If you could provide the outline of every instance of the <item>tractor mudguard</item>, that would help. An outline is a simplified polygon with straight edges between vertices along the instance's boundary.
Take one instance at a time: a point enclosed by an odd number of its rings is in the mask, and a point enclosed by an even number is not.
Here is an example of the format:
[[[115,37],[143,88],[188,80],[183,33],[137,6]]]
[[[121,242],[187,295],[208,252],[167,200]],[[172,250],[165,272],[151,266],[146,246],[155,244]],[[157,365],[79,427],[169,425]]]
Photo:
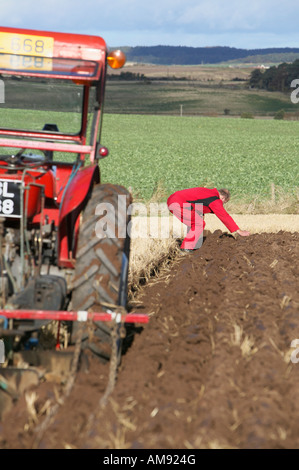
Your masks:
[[[79,216],[87,201],[91,189],[94,183],[99,183],[100,179],[100,174],[98,164],[81,168],[74,175],[68,185],[63,196],[59,213],[58,236],[58,262],[59,266],[72,268],[74,265],[74,261],[79,224],[80,220]]]

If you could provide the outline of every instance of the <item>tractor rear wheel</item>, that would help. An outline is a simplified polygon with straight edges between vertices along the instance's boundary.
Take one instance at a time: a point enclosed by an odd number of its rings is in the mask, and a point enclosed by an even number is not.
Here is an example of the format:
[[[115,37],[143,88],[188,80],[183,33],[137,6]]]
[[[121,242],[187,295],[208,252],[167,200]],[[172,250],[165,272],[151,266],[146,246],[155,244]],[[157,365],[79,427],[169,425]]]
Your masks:
[[[123,187],[118,185],[104,184],[99,184],[94,186],[91,196],[84,210],[79,232],[72,296],[72,309],[76,311],[101,311],[109,309],[113,310],[117,306],[127,307],[127,292],[130,240],[127,230],[129,220],[128,207],[131,202],[131,194]],[[111,327],[104,322],[93,322],[93,328],[83,332],[82,341],[82,347],[90,349],[104,361],[109,360],[111,352]],[[75,342],[80,326],[80,322],[73,322],[71,342]]]

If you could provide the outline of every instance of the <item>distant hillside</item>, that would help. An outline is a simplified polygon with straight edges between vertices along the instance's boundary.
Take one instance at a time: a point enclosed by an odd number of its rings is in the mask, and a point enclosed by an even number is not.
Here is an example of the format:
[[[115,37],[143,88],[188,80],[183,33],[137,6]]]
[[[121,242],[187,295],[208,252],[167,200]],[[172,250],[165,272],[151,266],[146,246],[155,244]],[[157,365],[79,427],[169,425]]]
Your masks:
[[[286,63],[291,63],[298,59],[299,59],[299,53],[292,52],[290,53],[286,52],[286,53],[262,54],[263,55],[258,54],[253,56],[248,56],[244,58],[232,60],[233,61],[226,61],[225,64],[227,65],[242,64],[246,65],[247,64],[266,64],[268,65]]]
[[[142,47],[138,46],[132,47],[121,48],[126,51],[127,61],[131,62],[156,64],[163,65],[187,65],[210,64],[215,64],[223,62],[238,60],[244,61],[245,57],[252,61],[256,55],[260,62],[264,56],[271,57],[271,62],[277,62],[288,61],[289,56],[294,59],[294,54],[299,54],[299,48],[278,48],[256,49],[241,49],[229,47],[197,47],[175,46],[146,46]]]

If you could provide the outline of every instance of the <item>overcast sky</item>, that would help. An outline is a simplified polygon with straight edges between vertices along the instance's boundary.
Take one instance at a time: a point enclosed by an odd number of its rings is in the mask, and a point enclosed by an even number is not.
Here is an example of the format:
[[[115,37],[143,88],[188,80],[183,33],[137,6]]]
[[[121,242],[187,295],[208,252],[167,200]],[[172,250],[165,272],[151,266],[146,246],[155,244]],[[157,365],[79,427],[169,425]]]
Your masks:
[[[126,46],[174,45],[199,47],[210,46],[228,46],[248,49],[274,47],[299,47],[299,2],[295,0],[227,0],[45,0],[0,0],[0,24],[6,26],[100,35],[105,39],[109,47]]]

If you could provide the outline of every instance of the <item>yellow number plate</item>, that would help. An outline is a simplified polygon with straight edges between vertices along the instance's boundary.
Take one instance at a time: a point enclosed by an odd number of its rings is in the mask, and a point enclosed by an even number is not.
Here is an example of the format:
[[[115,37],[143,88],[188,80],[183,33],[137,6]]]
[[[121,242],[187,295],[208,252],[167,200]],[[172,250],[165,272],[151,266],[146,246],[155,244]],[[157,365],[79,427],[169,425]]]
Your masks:
[[[5,54],[0,54],[0,69],[18,70],[29,71],[52,71],[52,59],[50,58],[38,57],[21,55]]]
[[[39,36],[23,34],[16,34],[12,33],[0,32],[0,53],[15,54],[32,56],[53,57],[54,38],[50,37]]]

